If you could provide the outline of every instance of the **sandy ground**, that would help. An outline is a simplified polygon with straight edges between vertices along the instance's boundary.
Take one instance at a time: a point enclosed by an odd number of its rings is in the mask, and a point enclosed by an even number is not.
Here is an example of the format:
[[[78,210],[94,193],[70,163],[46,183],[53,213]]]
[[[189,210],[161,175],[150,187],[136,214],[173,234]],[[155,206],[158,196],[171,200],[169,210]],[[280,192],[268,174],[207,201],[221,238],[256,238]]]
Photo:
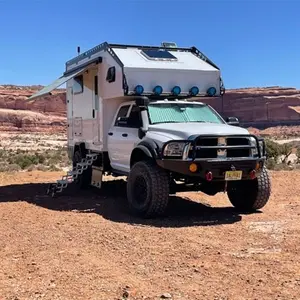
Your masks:
[[[131,217],[127,212],[124,181],[106,182],[102,191],[95,189],[79,192],[72,186],[60,198],[52,199],[44,194],[46,183],[57,179],[61,173],[34,172],[30,173],[0,174],[0,300],[55,299],[159,299],[163,295],[174,299],[300,299],[300,245],[299,241],[300,189],[300,172],[272,172],[273,192],[270,201],[261,212],[247,215],[234,211],[224,193],[212,198],[201,193],[187,193],[171,199],[167,218],[152,220],[143,220]]]

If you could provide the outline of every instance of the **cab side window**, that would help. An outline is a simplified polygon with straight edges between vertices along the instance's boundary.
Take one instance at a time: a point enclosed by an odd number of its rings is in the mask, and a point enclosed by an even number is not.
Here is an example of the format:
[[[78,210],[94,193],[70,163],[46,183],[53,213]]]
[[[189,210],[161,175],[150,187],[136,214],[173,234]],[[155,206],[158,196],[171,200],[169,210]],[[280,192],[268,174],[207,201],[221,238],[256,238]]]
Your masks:
[[[139,107],[138,107],[135,105],[134,105],[131,110],[127,123],[127,127],[134,128],[140,128],[142,125],[142,121]]]
[[[118,120],[119,122],[120,118],[123,118],[127,116],[128,111],[130,107],[130,105],[124,105],[126,106],[122,106],[119,110],[118,114],[116,118],[115,123],[114,125],[120,127],[124,127],[124,125],[118,124]]]

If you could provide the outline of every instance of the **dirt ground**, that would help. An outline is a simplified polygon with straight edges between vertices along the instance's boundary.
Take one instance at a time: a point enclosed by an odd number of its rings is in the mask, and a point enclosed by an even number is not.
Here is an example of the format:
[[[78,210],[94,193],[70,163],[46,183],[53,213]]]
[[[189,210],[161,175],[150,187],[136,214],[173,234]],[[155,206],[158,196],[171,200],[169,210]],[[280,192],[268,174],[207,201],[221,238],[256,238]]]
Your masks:
[[[106,181],[102,191],[94,189],[82,192],[70,187],[66,193],[55,200],[45,195],[46,183],[56,180],[61,173],[53,172],[39,172],[7,174],[0,173],[0,300],[51,299],[77,299],[82,300],[95,299],[159,299],[163,296],[173,299],[300,299],[300,226],[299,222],[300,208],[300,171],[272,172],[273,192],[270,201],[262,211],[254,214],[242,214],[234,210],[223,193],[213,198],[199,193],[186,193],[171,199],[167,218],[152,220],[143,220],[131,217],[127,212],[124,181]]]

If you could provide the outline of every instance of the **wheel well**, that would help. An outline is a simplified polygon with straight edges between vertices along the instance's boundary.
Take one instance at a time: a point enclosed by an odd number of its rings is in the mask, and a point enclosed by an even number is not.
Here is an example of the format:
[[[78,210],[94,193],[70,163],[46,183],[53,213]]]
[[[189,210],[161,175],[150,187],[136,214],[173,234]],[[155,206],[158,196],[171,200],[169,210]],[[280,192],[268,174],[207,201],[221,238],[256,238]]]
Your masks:
[[[144,150],[140,148],[135,148],[137,149],[134,149],[131,155],[130,162],[130,167],[132,167],[136,162],[141,161],[149,160],[153,160],[153,158],[151,154],[149,151],[148,155]],[[150,154],[151,156],[149,156]]]

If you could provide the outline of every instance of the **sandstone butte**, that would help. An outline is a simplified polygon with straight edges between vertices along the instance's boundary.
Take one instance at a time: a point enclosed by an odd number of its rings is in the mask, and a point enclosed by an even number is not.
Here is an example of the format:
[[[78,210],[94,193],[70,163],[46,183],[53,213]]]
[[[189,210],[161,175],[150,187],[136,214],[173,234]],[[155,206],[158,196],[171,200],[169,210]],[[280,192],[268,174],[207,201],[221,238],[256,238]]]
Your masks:
[[[239,118],[241,123],[248,127],[265,127],[279,125],[300,125],[300,90],[293,88],[275,87],[233,89],[227,90],[222,100],[220,99],[207,98],[203,101],[209,104],[217,110],[222,116],[235,116]],[[36,132],[47,132],[51,133],[66,132],[66,97],[64,89],[55,90],[52,95],[41,97],[40,99],[27,102],[25,100],[38,90],[42,89],[44,86],[26,86],[0,85],[0,131],[7,131]]]

